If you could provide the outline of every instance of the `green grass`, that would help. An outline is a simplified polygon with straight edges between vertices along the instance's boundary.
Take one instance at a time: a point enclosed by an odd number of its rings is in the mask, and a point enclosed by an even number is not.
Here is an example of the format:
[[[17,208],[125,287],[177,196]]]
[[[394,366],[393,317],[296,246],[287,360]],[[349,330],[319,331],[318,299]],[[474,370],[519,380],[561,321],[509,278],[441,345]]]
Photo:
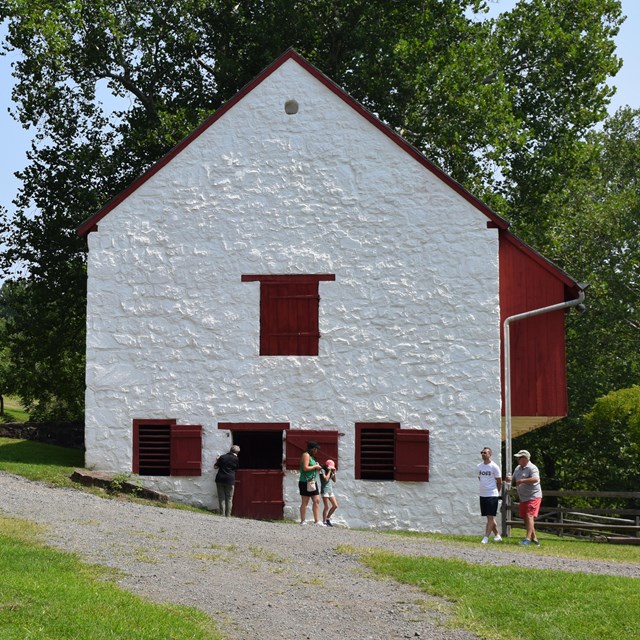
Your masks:
[[[74,555],[55,551],[42,546],[36,540],[37,528],[27,522],[0,517],[0,637],[4,640],[48,639],[63,640],[77,640],[85,637],[94,640],[219,640],[223,637],[215,630],[214,622],[203,613],[188,607],[153,604],[120,589],[107,581],[110,572],[103,568],[84,565]]]
[[[524,554],[533,552],[547,556],[591,560],[596,560],[617,562],[640,563],[640,545],[616,545],[564,537],[559,537],[548,533],[538,532],[538,538],[541,542],[541,548],[531,549],[519,545],[520,540],[524,537],[524,531],[513,528],[511,538],[504,538],[502,542],[498,544],[491,543],[491,549],[506,549]],[[479,542],[479,536],[469,536],[407,532],[385,532],[385,535],[396,535],[437,540],[446,543],[477,547]]]
[[[0,471],[20,475],[32,480],[40,480],[56,486],[77,487],[69,478],[75,467],[82,467],[84,463],[84,455],[82,451],[36,442],[18,439],[0,438]]]
[[[8,423],[17,422],[24,422],[28,421],[29,417],[28,413],[24,409],[17,398],[13,396],[6,396],[4,399],[4,414],[0,416],[0,422]]]
[[[627,640],[638,637],[638,622],[640,615],[639,580],[631,578],[531,569],[513,566],[475,565],[459,560],[402,557],[375,551],[362,555],[362,561],[380,575],[417,586],[429,594],[445,598],[452,602],[451,626],[461,626],[482,637],[494,640],[558,640]]]

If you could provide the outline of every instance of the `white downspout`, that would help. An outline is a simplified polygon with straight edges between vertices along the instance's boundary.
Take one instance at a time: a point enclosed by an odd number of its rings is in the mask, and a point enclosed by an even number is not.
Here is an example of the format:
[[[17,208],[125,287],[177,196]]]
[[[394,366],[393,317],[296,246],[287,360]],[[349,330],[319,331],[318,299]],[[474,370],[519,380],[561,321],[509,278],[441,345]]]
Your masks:
[[[505,476],[510,475],[512,466],[512,427],[511,404],[511,372],[510,349],[510,325],[514,322],[539,315],[582,305],[585,297],[584,288],[579,284],[580,289],[578,299],[532,310],[511,316],[506,318],[503,323],[504,365],[505,426],[505,461],[503,467]],[[510,483],[504,494],[503,514],[510,513],[511,504]],[[510,532],[510,526],[506,524],[506,516],[503,520],[503,535],[508,536]]]

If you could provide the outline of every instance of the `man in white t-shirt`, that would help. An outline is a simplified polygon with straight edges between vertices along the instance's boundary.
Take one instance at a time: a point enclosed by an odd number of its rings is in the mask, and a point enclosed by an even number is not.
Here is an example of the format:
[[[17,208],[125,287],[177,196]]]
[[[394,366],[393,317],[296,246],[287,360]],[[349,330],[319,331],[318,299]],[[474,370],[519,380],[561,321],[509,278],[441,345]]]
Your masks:
[[[482,463],[477,465],[479,484],[480,482],[480,503],[481,515],[486,517],[485,535],[482,539],[482,544],[487,544],[492,533],[494,534],[494,541],[497,542],[503,540],[499,534],[496,520],[499,498],[502,488],[501,470],[497,464],[491,460],[492,451],[488,446],[481,451]]]

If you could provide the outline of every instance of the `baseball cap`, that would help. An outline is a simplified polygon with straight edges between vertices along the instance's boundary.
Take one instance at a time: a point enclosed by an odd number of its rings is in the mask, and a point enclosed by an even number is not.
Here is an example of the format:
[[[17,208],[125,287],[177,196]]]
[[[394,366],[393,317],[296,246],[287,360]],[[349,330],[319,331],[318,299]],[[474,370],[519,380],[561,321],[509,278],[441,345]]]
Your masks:
[[[529,451],[523,449],[514,454],[514,457],[518,458],[523,456],[530,460],[531,457],[531,453],[530,455]]]
[[[329,459],[327,459],[325,465],[326,463],[327,468],[336,470],[335,469],[335,463],[333,460]]]

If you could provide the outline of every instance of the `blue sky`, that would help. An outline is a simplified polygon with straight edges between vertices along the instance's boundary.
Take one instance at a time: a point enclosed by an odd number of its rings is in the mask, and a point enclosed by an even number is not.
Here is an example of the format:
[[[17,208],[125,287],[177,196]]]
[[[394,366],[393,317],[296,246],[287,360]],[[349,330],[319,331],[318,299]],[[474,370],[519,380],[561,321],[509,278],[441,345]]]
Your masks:
[[[0,61],[0,138],[3,144],[3,160],[0,167],[0,204],[11,209],[11,202],[19,186],[18,180],[12,175],[24,167],[26,163],[25,153],[29,146],[33,132],[26,131],[6,112],[11,106],[11,89],[13,85],[11,74],[11,57],[1,56]],[[637,80],[640,66],[640,2],[636,0],[622,0],[622,7],[627,18],[620,31],[617,41],[617,55],[623,59],[623,67],[612,82],[617,89],[610,108],[611,113],[621,106],[628,105],[635,108],[640,108],[640,84]],[[514,6],[517,0],[489,0],[490,14],[495,16],[498,12],[508,10]],[[0,38],[4,37],[6,30],[3,26],[0,30]]]

